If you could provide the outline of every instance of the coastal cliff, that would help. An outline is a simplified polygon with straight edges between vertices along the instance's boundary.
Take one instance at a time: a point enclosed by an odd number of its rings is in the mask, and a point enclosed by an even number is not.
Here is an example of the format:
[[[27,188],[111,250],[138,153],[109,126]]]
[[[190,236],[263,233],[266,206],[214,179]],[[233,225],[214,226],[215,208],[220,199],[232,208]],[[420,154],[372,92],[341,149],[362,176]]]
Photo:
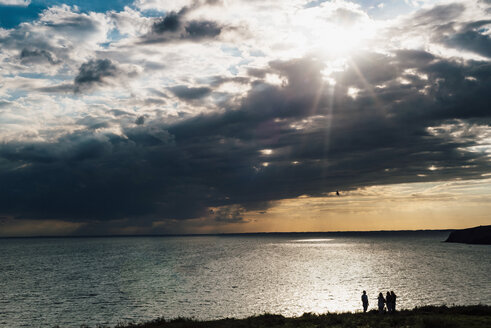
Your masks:
[[[491,245],[491,225],[486,226],[482,226],[471,228],[459,230],[452,231],[446,241],[446,242],[450,242],[472,244],[476,244]]]

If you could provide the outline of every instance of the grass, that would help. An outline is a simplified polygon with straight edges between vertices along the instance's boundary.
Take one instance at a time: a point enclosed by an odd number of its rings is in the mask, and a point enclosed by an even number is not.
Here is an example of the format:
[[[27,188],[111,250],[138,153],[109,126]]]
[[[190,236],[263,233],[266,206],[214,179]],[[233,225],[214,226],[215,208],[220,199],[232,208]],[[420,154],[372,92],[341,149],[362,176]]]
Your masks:
[[[161,318],[143,323],[120,323],[114,328],[261,328],[265,327],[284,328],[385,328],[491,328],[491,306],[482,305],[474,306],[455,306],[451,307],[441,306],[426,306],[413,309],[399,311],[393,314],[380,314],[374,310],[367,313],[336,313],[318,314],[306,313],[299,317],[286,318],[280,315],[266,314],[240,319],[229,318],[209,321],[202,321],[186,318],[179,318],[168,320]],[[96,328],[104,328],[103,325]]]

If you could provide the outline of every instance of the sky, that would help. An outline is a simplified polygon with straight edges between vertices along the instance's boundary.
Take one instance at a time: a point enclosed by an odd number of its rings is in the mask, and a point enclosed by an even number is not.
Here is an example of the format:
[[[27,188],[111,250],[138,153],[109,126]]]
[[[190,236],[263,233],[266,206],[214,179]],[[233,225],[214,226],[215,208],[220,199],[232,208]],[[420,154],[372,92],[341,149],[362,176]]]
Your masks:
[[[293,0],[143,0],[73,1],[51,0],[0,0],[0,236],[144,234],[429,229],[463,228],[491,223],[491,0],[470,1],[382,0],[351,1]]]

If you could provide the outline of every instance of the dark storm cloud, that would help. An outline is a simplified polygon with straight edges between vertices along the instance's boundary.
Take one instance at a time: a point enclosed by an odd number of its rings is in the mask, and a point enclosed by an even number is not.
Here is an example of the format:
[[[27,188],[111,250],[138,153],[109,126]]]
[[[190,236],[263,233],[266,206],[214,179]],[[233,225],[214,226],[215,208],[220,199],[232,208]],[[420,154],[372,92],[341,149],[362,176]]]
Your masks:
[[[30,63],[38,63],[47,62],[54,65],[60,63],[60,61],[55,59],[55,58],[52,53],[48,52],[50,51],[36,49],[30,50],[25,48],[21,51],[20,56],[21,61],[23,64]]]
[[[82,64],[79,69],[79,72],[75,78],[74,81],[76,88],[84,88],[92,86],[94,84],[102,84],[105,77],[115,77],[118,75],[119,71],[116,66],[108,59],[99,59],[97,60],[91,60],[88,62]]]
[[[205,39],[212,39],[218,37],[226,27],[221,25],[216,22],[207,20],[187,20],[185,15],[196,7],[184,7],[178,12],[170,12],[164,17],[158,20],[152,25],[150,33],[144,36],[141,43],[160,43],[184,41],[199,41]]]
[[[215,221],[223,223],[243,223],[248,222],[244,220],[243,215],[245,211],[244,208],[242,208],[238,206],[228,206],[220,208],[219,208],[214,214]]]
[[[466,10],[465,6],[461,4],[449,4],[437,6],[431,9],[418,11],[410,19],[411,30],[425,29],[421,31],[427,33],[433,42],[441,43],[447,47],[472,52],[485,57],[491,57],[491,40],[487,32],[488,28],[486,26],[491,24],[491,20],[483,20],[467,22],[462,21],[463,14]]]
[[[205,38],[212,38],[217,36],[221,33],[222,29],[216,22],[208,21],[190,21],[185,28],[186,33],[188,38],[197,40]]]
[[[137,75],[137,72],[130,69],[126,69],[114,62],[108,59],[98,59],[96,60],[91,60],[81,65],[78,73],[74,80],[74,92],[80,92],[89,90],[97,86],[113,83],[119,83],[127,78],[133,77]]]
[[[391,54],[366,53],[351,59],[348,69],[334,76],[338,82],[335,86],[325,83],[322,74],[324,63],[310,58],[272,62],[254,77],[259,79],[267,73],[280,75],[286,82],[280,86],[257,80],[251,84],[251,90],[241,99],[218,112],[186,118],[174,123],[131,117],[133,124],[122,128],[121,135],[97,132],[97,127],[106,122],[90,116],[79,123],[92,128],[68,134],[54,142],[4,142],[0,147],[0,215],[27,218],[69,219],[75,221],[103,221],[125,219],[136,225],[162,219],[184,219],[210,216],[209,207],[224,208],[214,216],[217,222],[243,222],[243,211],[256,208],[267,209],[272,201],[304,195],[320,195],[336,190],[347,190],[364,186],[407,182],[481,178],[482,173],[489,173],[489,160],[485,152],[465,150],[479,144],[479,129],[470,129],[476,124],[490,128],[491,114],[488,105],[491,101],[491,64],[487,61],[458,62],[421,51],[398,51]],[[96,83],[116,73],[111,64],[93,61],[80,70],[82,83]],[[213,89],[196,92],[194,87],[182,87],[171,92],[186,99],[198,99]],[[352,87],[360,89],[356,97],[347,95]],[[114,115],[131,115],[121,110],[113,110]],[[466,135],[458,132],[468,126]],[[449,128],[436,128],[444,124]]]
[[[138,116],[136,120],[135,119],[135,124],[139,125],[143,125],[145,122],[145,117],[143,116]]]
[[[152,27],[153,32],[160,34],[167,32],[176,32],[181,26],[181,21],[180,14],[179,14],[175,12],[171,12],[165,17],[160,21],[156,22]]]
[[[468,50],[470,51],[486,57],[491,57],[491,38],[487,35],[474,30],[469,30],[464,32],[455,34],[450,37],[445,39],[444,43],[449,47],[456,48],[462,50]]]
[[[205,97],[211,93],[212,89],[211,89],[207,87],[189,87],[182,85],[181,85],[173,87],[169,88],[169,89],[174,95],[183,100],[196,100]]]
[[[408,67],[422,67],[430,62],[435,59],[434,55],[428,52],[420,50],[412,50],[407,49],[401,50],[396,51],[397,57],[400,62],[404,65]]]
[[[363,53],[356,56],[353,62],[348,69],[344,73],[339,75],[339,78],[343,80],[343,82],[360,88],[365,88],[366,84],[375,85],[379,85],[389,81],[391,81],[400,76],[402,66],[395,63],[391,64],[394,59],[382,54],[376,53],[363,54]],[[421,55],[420,53],[407,53],[401,52],[400,55],[407,55],[406,61],[401,64],[405,65],[420,59]],[[386,61],[388,64],[384,66],[379,65],[381,61]]]
[[[38,88],[35,90],[48,93],[64,93],[73,92],[78,93],[92,90],[95,87],[118,82],[118,80],[123,80],[127,78],[136,75],[136,72],[126,70],[117,65],[116,63],[108,59],[98,59],[96,60],[90,60],[82,64],[79,68],[78,73],[75,77],[73,83],[64,83],[52,86]]]

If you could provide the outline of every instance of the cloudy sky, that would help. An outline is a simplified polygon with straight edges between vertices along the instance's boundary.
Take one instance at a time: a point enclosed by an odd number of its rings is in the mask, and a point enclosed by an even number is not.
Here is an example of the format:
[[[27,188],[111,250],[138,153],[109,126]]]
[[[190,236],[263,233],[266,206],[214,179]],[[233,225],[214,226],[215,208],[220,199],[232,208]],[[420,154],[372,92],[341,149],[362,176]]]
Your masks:
[[[73,1],[51,0],[0,0],[0,236],[86,234],[135,234],[462,228],[491,222],[491,1],[338,0],[139,0]]]

